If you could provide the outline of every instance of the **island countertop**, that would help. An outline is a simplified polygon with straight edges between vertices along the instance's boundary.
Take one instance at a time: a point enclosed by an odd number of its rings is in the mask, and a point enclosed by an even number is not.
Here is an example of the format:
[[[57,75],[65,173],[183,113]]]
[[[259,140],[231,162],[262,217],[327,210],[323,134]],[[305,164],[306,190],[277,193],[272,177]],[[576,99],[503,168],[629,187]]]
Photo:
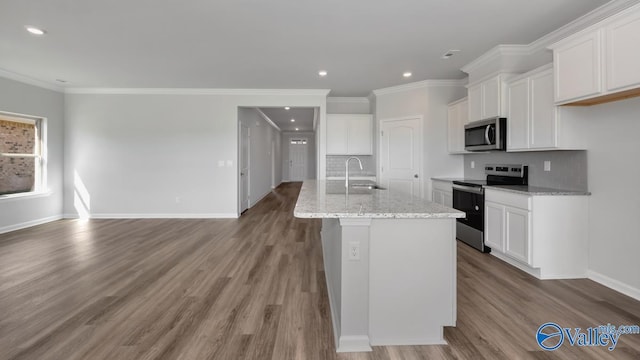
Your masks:
[[[349,195],[345,193],[344,181],[318,180],[306,180],[303,184],[294,211],[294,216],[300,218],[395,218],[399,219],[422,218],[461,218],[465,216],[463,212],[413,196],[391,192],[387,190],[371,189],[349,189]]]

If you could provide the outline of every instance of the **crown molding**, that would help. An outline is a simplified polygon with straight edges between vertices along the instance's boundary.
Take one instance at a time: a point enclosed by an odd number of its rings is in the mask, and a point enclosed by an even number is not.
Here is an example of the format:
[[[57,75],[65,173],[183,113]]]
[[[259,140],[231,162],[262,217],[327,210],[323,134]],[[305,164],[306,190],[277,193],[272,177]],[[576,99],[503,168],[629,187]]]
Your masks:
[[[24,75],[16,73],[0,68],[0,77],[26,84],[35,86],[41,88],[58,92],[63,92],[64,88],[53,83],[48,82],[44,81]]]
[[[246,96],[271,96],[275,95],[296,96],[326,96],[330,90],[324,89],[224,89],[202,88],[66,88],[64,93],[71,94],[93,94],[116,95],[223,95]]]
[[[373,90],[373,92],[376,96],[394,93],[408,91],[418,89],[434,87],[452,87],[465,86],[467,82],[466,78],[462,79],[456,80],[427,80],[396,86]]]
[[[366,97],[327,97],[327,103],[354,103],[365,104],[369,104],[369,99]]]
[[[256,107],[257,108],[254,108],[258,113],[267,123],[280,132],[282,132],[281,128],[274,122],[265,114],[260,109]]]
[[[613,0],[599,7],[579,18],[569,23],[550,33],[545,35],[529,44],[530,53],[534,53],[542,50],[546,50],[552,44],[565,38],[595,25],[600,22],[633,6],[640,4],[640,0]]]
[[[506,56],[527,56],[531,54],[529,47],[529,45],[506,44],[502,44],[494,47],[468,64],[462,67],[460,70],[468,74],[491,63],[497,62],[502,58]]]

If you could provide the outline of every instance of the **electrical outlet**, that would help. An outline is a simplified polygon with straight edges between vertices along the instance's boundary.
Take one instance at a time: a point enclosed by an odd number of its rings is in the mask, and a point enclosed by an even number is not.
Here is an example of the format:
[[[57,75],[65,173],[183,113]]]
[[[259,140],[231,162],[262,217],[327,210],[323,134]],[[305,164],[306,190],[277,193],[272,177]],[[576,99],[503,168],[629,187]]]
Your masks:
[[[475,168],[475,161],[471,161],[470,166],[472,169]]]
[[[233,165],[233,161],[231,160],[227,160],[226,162],[226,166],[228,167],[232,167]]]
[[[175,198],[175,202],[178,203],[182,202],[181,201],[181,197],[180,196],[176,196]]]
[[[224,167],[225,165],[225,161],[223,160],[219,160],[218,163],[218,167]]]
[[[549,160],[545,161],[544,162],[544,171],[548,172],[551,171],[551,161],[547,161]]]
[[[348,259],[351,260],[360,260],[360,242],[358,241],[350,241],[352,242],[349,242],[348,252],[349,250]]]

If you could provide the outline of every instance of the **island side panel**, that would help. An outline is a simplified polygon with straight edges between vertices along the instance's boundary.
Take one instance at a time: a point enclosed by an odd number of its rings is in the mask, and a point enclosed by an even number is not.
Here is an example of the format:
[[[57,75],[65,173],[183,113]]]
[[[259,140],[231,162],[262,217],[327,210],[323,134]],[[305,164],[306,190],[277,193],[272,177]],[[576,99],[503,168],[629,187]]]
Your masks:
[[[341,279],[342,275],[342,229],[338,219],[334,218],[324,218],[322,221],[321,235],[325,276],[326,280],[331,313],[334,336],[336,347],[339,343],[341,316],[341,289],[342,283]]]
[[[443,335],[443,326],[455,326],[456,316],[456,264],[455,219],[374,219],[371,225],[370,254],[370,303],[369,333],[371,345],[399,345],[446,344]]]

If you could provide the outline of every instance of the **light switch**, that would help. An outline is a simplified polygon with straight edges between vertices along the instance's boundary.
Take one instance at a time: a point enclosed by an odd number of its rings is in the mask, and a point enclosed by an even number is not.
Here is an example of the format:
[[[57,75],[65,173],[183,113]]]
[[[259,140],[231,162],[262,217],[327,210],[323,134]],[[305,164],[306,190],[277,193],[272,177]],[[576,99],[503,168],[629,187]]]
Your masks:
[[[226,166],[228,167],[232,167],[233,165],[233,161],[231,160],[227,160],[226,162]]]
[[[225,165],[225,164],[224,160],[219,160],[218,163],[218,167],[224,167]]]
[[[545,171],[549,172],[551,169],[551,161],[544,161],[544,171]]]
[[[475,161],[471,161],[470,166],[472,169],[475,168]]]

